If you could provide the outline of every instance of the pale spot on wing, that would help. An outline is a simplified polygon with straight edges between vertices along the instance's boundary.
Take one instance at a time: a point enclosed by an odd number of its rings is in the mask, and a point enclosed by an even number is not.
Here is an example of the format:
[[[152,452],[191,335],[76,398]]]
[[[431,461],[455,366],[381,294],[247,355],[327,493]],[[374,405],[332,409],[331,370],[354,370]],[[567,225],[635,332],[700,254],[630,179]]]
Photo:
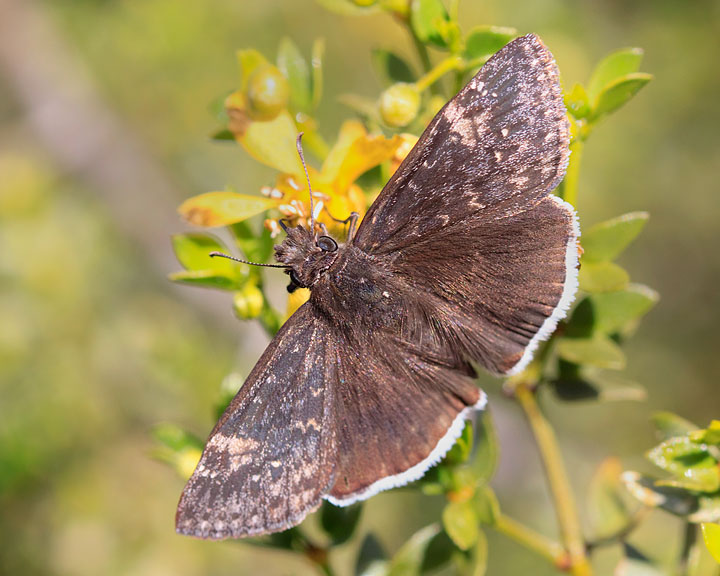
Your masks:
[[[507,137],[509,132],[507,128],[503,128],[502,130],[501,128],[501,133],[503,137]]]

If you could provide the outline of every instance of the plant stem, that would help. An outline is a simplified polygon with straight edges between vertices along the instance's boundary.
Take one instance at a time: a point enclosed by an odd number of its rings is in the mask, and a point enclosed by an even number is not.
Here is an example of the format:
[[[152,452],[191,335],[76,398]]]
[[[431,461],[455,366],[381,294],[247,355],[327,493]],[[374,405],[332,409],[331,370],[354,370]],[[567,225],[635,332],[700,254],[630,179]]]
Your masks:
[[[429,71],[415,83],[416,87],[420,92],[431,86],[445,74],[451,71],[461,69],[463,62],[460,57],[450,57],[445,59]]]
[[[569,572],[575,576],[591,576],[592,570],[587,558],[585,544],[582,534],[573,495],[554,432],[552,428],[539,410],[534,392],[526,383],[519,382],[515,390],[515,395],[522,407],[530,424],[536,440],[550,487],[562,536],[570,561]]]
[[[502,514],[497,518],[493,527],[496,531],[514,540],[525,547],[535,552],[557,566],[562,566],[568,564],[567,554],[564,548],[558,543],[533,530],[517,521]]]
[[[576,206],[578,191],[579,172],[584,145],[584,141],[581,137],[577,137],[570,145],[571,152],[565,178],[563,182],[562,191],[562,195],[563,199],[572,205]]]

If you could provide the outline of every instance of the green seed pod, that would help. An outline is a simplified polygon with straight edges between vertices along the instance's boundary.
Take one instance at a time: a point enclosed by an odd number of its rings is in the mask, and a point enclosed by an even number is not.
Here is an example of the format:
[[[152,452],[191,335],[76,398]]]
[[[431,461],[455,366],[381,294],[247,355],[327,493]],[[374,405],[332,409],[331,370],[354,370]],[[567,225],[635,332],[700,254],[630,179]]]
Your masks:
[[[262,292],[255,284],[248,284],[233,295],[233,303],[234,310],[239,319],[252,319],[257,317],[262,313],[264,298]]]
[[[268,64],[258,66],[248,78],[247,91],[248,106],[252,119],[262,121],[268,121],[273,119],[288,106],[289,98],[289,85],[287,80],[275,66]]]
[[[381,94],[378,106],[382,119],[388,126],[395,127],[402,127],[406,126],[416,118],[420,107],[421,100],[420,95],[414,84],[404,83],[396,83],[390,87]]]

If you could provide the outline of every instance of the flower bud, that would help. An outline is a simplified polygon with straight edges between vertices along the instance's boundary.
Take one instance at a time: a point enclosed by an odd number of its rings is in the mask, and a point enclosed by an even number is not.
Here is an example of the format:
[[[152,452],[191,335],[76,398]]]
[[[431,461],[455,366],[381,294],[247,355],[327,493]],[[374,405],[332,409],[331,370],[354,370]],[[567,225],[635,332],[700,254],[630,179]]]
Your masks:
[[[255,284],[248,283],[239,291],[234,293],[233,302],[233,307],[236,314],[240,319],[252,319],[257,317],[262,313],[264,298],[262,292]]]
[[[421,101],[419,93],[414,84],[404,83],[396,83],[388,88],[381,94],[379,102],[379,109],[382,119],[388,126],[395,127],[404,127],[414,120],[418,113]]]
[[[277,68],[269,64],[264,64],[255,69],[248,79],[247,90],[248,107],[253,120],[268,121],[273,119],[288,106],[289,96],[289,85],[287,80]]]

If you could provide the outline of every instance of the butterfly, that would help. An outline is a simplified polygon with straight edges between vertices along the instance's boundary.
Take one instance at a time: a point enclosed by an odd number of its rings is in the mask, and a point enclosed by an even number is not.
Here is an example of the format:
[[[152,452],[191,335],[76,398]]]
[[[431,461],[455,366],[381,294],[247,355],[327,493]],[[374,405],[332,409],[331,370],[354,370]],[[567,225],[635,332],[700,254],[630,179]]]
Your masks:
[[[497,375],[517,374],[528,365],[539,342],[548,338],[571,304],[577,288],[579,226],[572,206],[550,193],[564,177],[569,155],[569,127],[554,58],[537,37],[531,34],[511,41],[438,113],[357,226],[352,218],[345,243],[301,226],[286,228],[287,236],[274,254],[290,276],[290,289],[308,287],[312,295],[279,330],[212,431],[199,462],[179,501],[175,528],[182,534],[211,539],[236,538],[273,533],[296,525],[325,500],[342,507],[419,478],[448,452],[474,410],[483,409],[487,396],[476,386],[474,363]]]

